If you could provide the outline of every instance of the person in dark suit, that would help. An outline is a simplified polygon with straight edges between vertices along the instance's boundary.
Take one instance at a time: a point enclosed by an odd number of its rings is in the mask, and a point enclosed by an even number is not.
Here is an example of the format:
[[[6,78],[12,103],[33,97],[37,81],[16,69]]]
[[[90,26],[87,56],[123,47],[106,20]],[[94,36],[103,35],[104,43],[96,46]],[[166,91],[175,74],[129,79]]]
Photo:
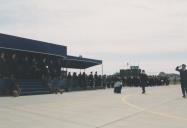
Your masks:
[[[95,88],[96,87],[100,86],[99,85],[98,77],[97,72],[95,72],[94,77]]]
[[[83,74],[81,76],[83,88],[85,91],[87,87],[87,76],[85,72],[83,72]]]
[[[145,70],[142,70],[141,74],[140,75],[140,85],[142,89],[142,94],[145,94],[145,87],[147,86],[147,82],[148,78],[145,72]]]
[[[82,90],[82,76],[81,71],[78,75],[78,85]]]
[[[180,72],[180,77],[181,79],[180,78],[181,84],[181,88],[183,96],[183,98],[185,98],[187,93],[187,74],[186,65],[184,64],[180,65],[182,66],[178,66],[175,68],[177,69],[175,70]]]
[[[88,75],[89,85],[92,89],[93,88],[93,84],[94,80],[93,73],[91,71],[89,77]]]
[[[73,86],[72,82],[73,84],[72,80],[72,76],[70,72],[69,72],[67,76],[67,85],[68,91],[71,90],[72,90],[72,84]]]

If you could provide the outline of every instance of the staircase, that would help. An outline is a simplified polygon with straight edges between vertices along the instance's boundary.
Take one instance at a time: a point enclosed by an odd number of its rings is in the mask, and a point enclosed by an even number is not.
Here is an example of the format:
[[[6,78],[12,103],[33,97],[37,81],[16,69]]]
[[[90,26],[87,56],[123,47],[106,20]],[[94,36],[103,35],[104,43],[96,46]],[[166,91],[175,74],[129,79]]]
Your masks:
[[[50,92],[48,87],[41,82],[43,81],[37,80],[20,80],[19,85],[19,86],[21,90],[21,94],[19,95],[36,95],[45,94],[49,94]]]

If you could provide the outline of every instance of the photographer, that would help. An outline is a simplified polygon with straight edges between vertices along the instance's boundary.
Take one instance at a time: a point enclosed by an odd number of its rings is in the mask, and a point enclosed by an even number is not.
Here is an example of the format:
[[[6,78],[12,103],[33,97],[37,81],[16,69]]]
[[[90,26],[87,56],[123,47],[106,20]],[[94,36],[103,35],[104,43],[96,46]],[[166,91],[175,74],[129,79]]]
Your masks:
[[[187,74],[186,65],[184,64],[180,65],[182,66],[178,66],[175,68],[177,69],[175,70],[180,72],[181,83],[181,87],[183,96],[184,99],[186,97],[187,89]]]

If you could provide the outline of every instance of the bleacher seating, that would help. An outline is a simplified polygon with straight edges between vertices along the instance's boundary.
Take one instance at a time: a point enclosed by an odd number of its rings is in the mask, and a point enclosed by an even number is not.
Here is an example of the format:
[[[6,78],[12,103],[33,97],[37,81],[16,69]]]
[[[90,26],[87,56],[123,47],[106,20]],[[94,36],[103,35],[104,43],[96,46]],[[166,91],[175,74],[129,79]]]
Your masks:
[[[19,86],[21,90],[21,94],[19,95],[34,95],[45,94],[49,94],[50,92],[50,90],[48,86],[43,83],[41,82],[43,81],[35,80],[20,80],[19,85]]]
[[[5,81],[4,79],[0,79],[0,96],[5,96],[10,95],[10,91],[9,88],[11,87],[12,83],[13,82],[7,79]]]

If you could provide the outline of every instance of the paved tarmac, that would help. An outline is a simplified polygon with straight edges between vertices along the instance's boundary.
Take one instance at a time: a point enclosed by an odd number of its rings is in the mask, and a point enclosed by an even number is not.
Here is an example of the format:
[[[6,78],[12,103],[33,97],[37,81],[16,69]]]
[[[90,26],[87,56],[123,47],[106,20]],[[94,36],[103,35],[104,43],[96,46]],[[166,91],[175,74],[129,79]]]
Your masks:
[[[187,128],[187,98],[182,98],[180,87],[179,85],[169,85],[171,86],[153,87],[146,88],[147,92],[145,95],[141,93],[141,88],[129,88],[131,87],[123,88],[122,94],[114,94],[112,89],[88,91],[73,92],[61,94],[38,95],[34,96],[24,96],[15,98],[13,97],[0,97],[0,128]]]

